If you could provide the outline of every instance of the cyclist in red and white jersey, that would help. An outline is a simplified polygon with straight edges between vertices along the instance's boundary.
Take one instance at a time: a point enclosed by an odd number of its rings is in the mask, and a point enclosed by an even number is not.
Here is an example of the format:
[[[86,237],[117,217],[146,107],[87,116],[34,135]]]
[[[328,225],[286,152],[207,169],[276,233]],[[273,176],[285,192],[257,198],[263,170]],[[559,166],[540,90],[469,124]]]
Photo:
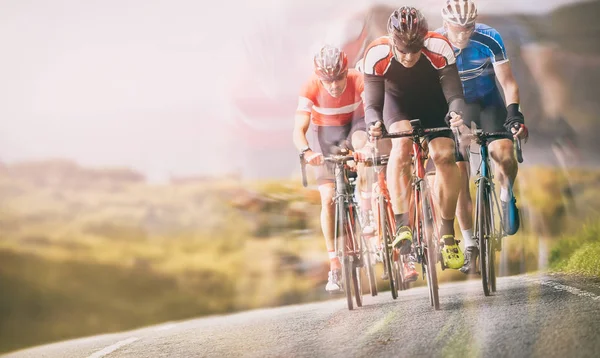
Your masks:
[[[365,129],[364,112],[362,97],[364,89],[363,75],[354,69],[348,69],[348,60],[346,54],[337,48],[325,45],[314,57],[314,73],[303,87],[299,97],[293,133],[293,142],[300,153],[304,153],[304,157],[307,163],[314,166],[321,199],[321,225],[330,260],[330,269],[326,290],[332,292],[340,290],[341,264],[334,250],[334,223],[335,208],[333,200],[334,192],[334,184],[333,167],[323,162],[323,157],[331,154],[332,147],[345,147],[350,150],[362,148],[368,139]],[[365,201],[361,208],[365,209],[369,201]],[[312,132],[307,136],[312,121]]]

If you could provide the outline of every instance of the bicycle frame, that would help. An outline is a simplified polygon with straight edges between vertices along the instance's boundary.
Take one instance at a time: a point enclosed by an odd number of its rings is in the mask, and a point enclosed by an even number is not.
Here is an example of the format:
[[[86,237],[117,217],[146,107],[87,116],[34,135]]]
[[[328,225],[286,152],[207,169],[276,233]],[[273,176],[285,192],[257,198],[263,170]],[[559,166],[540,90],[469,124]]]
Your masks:
[[[411,207],[410,212],[414,213],[413,221],[416,233],[417,243],[421,248],[423,244],[422,240],[424,236],[424,228],[416,224],[423,221],[423,198],[425,190],[428,186],[424,164],[425,160],[428,158],[424,151],[423,146],[418,135],[413,140],[413,159],[414,171],[412,180],[413,192],[413,201]],[[428,204],[431,211],[434,232],[437,236],[435,237],[439,238],[439,229],[436,224],[437,220],[433,202],[431,196],[429,196],[424,199],[428,200]]]
[[[344,163],[336,162],[335,171],[335,191],[334,202],[336,203],[335,216],[335,223],[334,238],[340,238],[340,231],[345,229],[339,225],[342,222],[348,225],[348,233],[351,237],[355,237],[356,219],[355,207],[352,190],[350,190],[350,186],[347,174],[347,170]],[[355,244],[354,240],[349,240],[349,237],[344,236],[345,239],[341,249],[338,240],[334,240],[334,249],[336,253],[342,253],[342,256],[349,255],[351,262],[359,250],[358,249]],[[346,217],[344,221],[340,221],[340,217],[341,213],[346,213]]]
[[[489,210],[492,215],[494,212],[494,201],[496,204],[496,209],[501,223],[502,221],[502,212],[500,209],[495,189],[494,176],[491,168],[488,145],[488,137],[506,135],[502,133],[486,133],[479,131],[475,134],[481,136],[477,141],[480,147],[481,163],[475,181],[476,186],[484,185],[488,194],[491,193],[489,205],[490,204]],[[500,232],[500,236],[504,236],[503,230],[501,226],[497,232],[495,220],[491,220],[491,232],[493,233]],[[479,218],[476,215],[475,220],[474,227],[477,228]],[[476,208],[480,199],[478,195],[476,198]]]
[[[409,137],[412,139],[413,157],[413,169],[412,182],[413,190],[412,203],[410,207],[409,213],[413,213],[412,221],[413,225],[413,234],[416,234],[416,253],[419,261],[422,265],[423,271],[423,277],[427,276],[427,280],[429,291],[430,302],[434,309],[439,310],[439,299],[436,266],[439,254],[439,241],[440,236],[438,230],[437,219],[435,215],[435,208],[432,197],[427,189],[426,173],[423,161],[427,158],[422,145],[422,138],[429,134],[451,131],[451,128],[434,128],[426,129],[422,128],[420,119],[410,121],[413,130],[388,134],[384,137],[391,138],[396,138]]]
[[[376,211],[378,230],[378,246],[384,245],[383,253],[384,255],[384,269],[387,273],[390,284],[390,288],[393,300],[397,298],[397,293],[398,289],[401,284],[398,280],[394,266],[394,262],[398,260],[398,255],[397,250],[391,247],[391,238],[394,232],[393,230],[396,226],[394,214],[391,203],[391,199],[387,185],[385,168],[387,164],[386,158],[377,156],[377,144],[375,141],[372,164],[377,175],[377,180],[373,188],[374,196],[377,205],[373,205]]]

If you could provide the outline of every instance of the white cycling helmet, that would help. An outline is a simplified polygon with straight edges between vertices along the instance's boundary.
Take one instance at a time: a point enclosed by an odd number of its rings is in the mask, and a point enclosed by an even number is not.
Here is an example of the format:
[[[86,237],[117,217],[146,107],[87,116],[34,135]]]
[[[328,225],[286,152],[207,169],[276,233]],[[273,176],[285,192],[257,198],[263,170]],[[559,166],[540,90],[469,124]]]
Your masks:
[[[476,6],[474,2],[470,0],[446,0],[446,6],[442,8],[441,13],[444,20],[449,23],[461,26],[470,26],[474,25],[477,17],[477,10]]]

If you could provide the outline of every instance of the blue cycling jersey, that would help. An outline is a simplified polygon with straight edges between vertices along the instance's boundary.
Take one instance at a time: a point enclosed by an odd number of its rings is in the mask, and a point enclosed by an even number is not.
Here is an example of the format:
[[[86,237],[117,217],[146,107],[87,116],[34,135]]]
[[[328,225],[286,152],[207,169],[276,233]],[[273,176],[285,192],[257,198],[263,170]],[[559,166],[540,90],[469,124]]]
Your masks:
[[[508,59],[503,41],[499,33],[488,25],[477,23],[474,30],[467,47],[461,50],[453,46],[455,52],[457,65],[463,85],[466,103],[481,102],[485,105],[498,101],[498,90],[496,87],[495,75],[493,66],[508,61]],[[437,32],[447,37],[447,31],[443,28],[438,28]]]

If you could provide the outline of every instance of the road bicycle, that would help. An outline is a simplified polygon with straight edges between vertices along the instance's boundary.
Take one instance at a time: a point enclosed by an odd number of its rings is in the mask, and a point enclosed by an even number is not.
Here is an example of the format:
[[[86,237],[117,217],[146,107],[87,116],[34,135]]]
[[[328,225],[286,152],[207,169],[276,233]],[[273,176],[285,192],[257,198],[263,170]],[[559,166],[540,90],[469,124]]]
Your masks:
[[[359,209],[353,197],[354,191],[349,178],[352,170],[347,163],[354,160],[353,155],[340,154],[327,156],[323,158],[325,165],[329,164],[334,166],[335,186],[335,194],[334,198],[335,210],[334,250],[340,260],[342,267],[342,277],[341,284],[346,296],[348,309],[353,311],[353,295],[357,306],[362,307],[363,297],[361,283],[361,270],[364,266],[363,254],[366,249],[358,213]],[[303,185],[307,187],[306,168],[306,162],[302,153],[300,159]]]

